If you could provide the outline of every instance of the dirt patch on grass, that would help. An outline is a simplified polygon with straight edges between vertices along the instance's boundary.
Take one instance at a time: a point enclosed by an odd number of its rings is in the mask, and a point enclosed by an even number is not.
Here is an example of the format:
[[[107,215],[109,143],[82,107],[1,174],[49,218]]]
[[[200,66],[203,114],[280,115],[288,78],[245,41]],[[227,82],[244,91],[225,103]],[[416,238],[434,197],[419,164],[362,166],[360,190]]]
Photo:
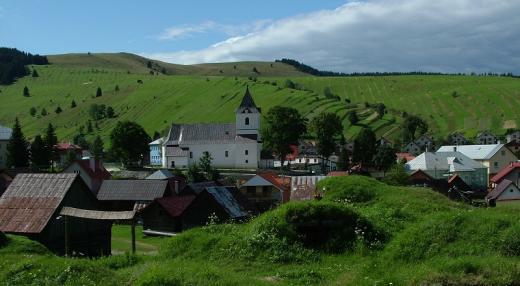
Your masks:
[[[503,125],[503,129],[512,129],[517,128],[517,125],[515,121],[513,120],[507,120],[505,121],[504,121]]]

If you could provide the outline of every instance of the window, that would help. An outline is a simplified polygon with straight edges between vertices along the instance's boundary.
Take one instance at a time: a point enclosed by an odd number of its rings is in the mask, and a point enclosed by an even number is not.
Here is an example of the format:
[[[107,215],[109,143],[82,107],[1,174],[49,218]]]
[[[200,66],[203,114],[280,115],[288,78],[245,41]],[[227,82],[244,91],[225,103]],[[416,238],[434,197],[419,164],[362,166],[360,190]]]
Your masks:
[[[501,155],[504,156],[505,156],[506,152],[507,151],[502,150],[504,151],[501,151]]]
[[[245,119],[245,125],[249,125],[250,121],[249,123],[249,119],[247,116]]]
[[[193,158],[193,152],[190,151],[189,156],[191,158]]]
[[[228,157],[228,151],[225,151],[225,157]]]
[[[498,168],[498,162],[494,162],[494,164],[493,164],[495,168]]]
[[[254,186],[248,186],[247,189],[247,194],[254,195],[256,194],[256,187]]]
[[[248,155],[248,150],[245,150],[245,155]]]
[[[265,196],[271,196],[272,190],[273,189],[269,186],[263,186],[262,189],[262,195]]]
[[[248,160],[245,160],[246,165],[248,162]]]

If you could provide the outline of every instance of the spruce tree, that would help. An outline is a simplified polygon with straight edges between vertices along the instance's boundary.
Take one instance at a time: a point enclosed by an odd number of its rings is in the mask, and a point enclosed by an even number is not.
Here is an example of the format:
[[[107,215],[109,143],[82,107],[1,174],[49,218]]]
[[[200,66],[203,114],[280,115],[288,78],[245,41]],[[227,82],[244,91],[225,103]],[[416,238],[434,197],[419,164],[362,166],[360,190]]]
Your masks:
[[[87,133],[89,134],[93,132],[93,128],[91,120],[89,119],[87,122]]]
[[[52,163],[55,159],[57,153],[56,150],[56,146],[58,142],[57,135],[56,137],[55,129],[51,123],[49,123],[48,128],[47,126],[46,133],[44,138],[44,142],[48,158],[49,164],[50,162],[51,167],[53,167],[53,163]]]
[[[29,144],[22,132],[20,123],[17,117],[15,120],[15,124],[13,128],[11,137],[7,145],[7,167],[29,167]]]
[[[106,113],[106,117],[108,118],[112,118],[116,117],[115,114],[115,113],[114,109],[110,106],[108,106],[105,112]]]
[[[74,100],[72,100],[71,104],[71,108],[75,108],[77,106]]]
[[[341,150],[338,160],[337,165],[337,169],[341,171],[347,171],[349,168],[349,157],[348,150],[344,147],[342,147]]]
[[[48,114],[48,113],[44,107],[41,112],[42,117],[43,116],[47,116]]]
[[[116,85],[115,88],[115,92],[118,92],[120,89],[118,85]]]
[[[36,115],[37,111],[35,107],[31,107],[30,111],[30,115],[33,117]]]
[[[60,106],[58,106],[55,111],[56,114],[60,114],[62,111],[62,110]]]
[[[23,90],[23,96],[25,97],[29,97],[30,95],[29,90],[27,86],[25,86]]]
[[[99,135],[97,136],[96,136],[90,147],[90,150],[92,154],[97,159],[101,158],[103,157],[103,153],[104,145]]]
[[[39,77],[39,76],[38,72],[34,69],[32,72],[32,77]]]
[[[44,142],[41,136],[37,135],[31,145],[31,163],[32,167],[37,169],[44,168],[48,168],[49,161],[48,158],[47,150]]]
[[[96,93],[96,97],[101,97],[102,95],[102,91],[100,87],[98,87]]]

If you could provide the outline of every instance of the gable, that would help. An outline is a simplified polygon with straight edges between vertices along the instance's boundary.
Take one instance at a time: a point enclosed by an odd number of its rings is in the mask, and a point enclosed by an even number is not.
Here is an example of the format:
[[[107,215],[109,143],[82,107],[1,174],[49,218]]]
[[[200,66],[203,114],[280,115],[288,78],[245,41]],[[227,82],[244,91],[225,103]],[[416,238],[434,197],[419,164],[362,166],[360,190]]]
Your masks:
[[[503,190],[501,194],[496,198],[497,201],[508,200],[520,200],[520,190],[514,184],[510,184],[507,188]]]

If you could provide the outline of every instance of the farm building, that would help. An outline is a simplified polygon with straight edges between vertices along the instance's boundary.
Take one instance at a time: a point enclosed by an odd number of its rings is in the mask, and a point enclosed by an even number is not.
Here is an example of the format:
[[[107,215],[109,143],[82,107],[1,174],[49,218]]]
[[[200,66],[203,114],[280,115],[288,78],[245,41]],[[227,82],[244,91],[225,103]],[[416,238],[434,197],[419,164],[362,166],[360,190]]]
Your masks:
[[[63,173],[75,173],[80,175],[83,180],[94,194],[97,195],[99,189],[103,181],[111,178],[111,174],[106,170],[101,161],[93,158],[89,158],[91,159],[79,160],[72,163],[67,167],[63,171]]]
[[[513,182],[514,183],[518,186],[520,183],[520,162],[515,162],[508,165],[499,172],[494,176],[491,179],[491,183],[492,187],[496,187],[502,180],[506,179]]]
[[[69,207],[90,210],[100,210],[99,205],[95,197],[78,174],[60,173],[62,174],[18,174],[0,199],[0,232],[26,236],[41,243],[55,253],[64,254],[65,250],[65,220],[60,214],[62,208]],[[111,222],[74,218],[69,218],[68,225],[70,252],[89,256],[108,255],[111,251]]]
[[[104,180],[97,195],[98,200],[102,203],[105,209],[113,211],[124,211],[139,210],[158,198],[167,197],[175,193],[174,186],[171,186],[168,180]]]
[[[68,163],[69,153],[75,154],[74,155],[75,160],[80,160],[82,157],[82,148],[79,146],[74,144],[62,142],[57,144],[56,143],[55,147],[57,154],[57,165],[60,166],[64,166]]]
[[[516,184],[509,180],[504,179],[486,196],[486,201],[491,205],[495,205],[493,204],[498,203],[511,202],[520,201],[520,191]]]
[[[227,187],[209,187],[197,194],[177,195],[157,199],[144,209],[140,213],[143,223],[143,228],[146,233],[178,233],[193,227],[202,226],[213,220],[221,222],[232,220],[239,220],[248,216],[247,207],[243,205],[237,197],[238,193],[237,191]]]
[[[268,210],[290,200],[290,178],[288,177],[284,178],[272,173],[265,173],[256,175],[240,186],[241,193],[249,200],[256,205],[259,210]]]

